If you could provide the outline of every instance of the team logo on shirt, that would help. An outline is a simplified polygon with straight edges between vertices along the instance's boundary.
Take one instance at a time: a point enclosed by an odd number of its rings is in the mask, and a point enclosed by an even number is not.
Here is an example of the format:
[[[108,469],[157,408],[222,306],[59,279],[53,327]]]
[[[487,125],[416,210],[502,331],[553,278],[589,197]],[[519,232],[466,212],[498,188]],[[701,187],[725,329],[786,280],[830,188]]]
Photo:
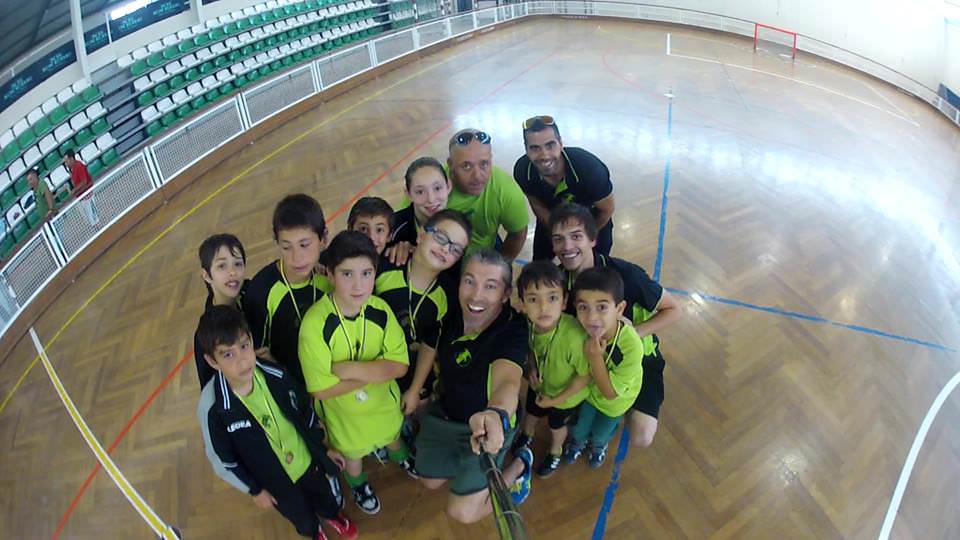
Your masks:
[[[465,366],[469,364],[471,360],[471,354],[469,349],[465,349],[457,355],[455,360],[458,366]]]
[[[239,429],[252,427],[250,420],[241,420],[232,423],[227,427],[227,431],[231,433]]]

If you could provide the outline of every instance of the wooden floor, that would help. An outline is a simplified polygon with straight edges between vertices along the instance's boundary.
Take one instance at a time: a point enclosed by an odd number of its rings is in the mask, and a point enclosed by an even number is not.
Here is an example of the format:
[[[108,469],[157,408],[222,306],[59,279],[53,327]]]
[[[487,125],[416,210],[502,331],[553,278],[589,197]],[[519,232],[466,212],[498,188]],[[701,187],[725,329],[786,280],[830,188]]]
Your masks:
[[[163,519],[181,529],[187,539],[293,538],[293,530],[277,513],[264,511],[214,476],[206,461],[194,413],[198,390],[192,362],[176,369],[188,350],[204,294],[194,250],[210,232],[235,232],[247,245],[249,275],[277,254],[269,233],[272,206],[285,193],[303,190],[316,196],[341,229],[345,205],[362,186],[387,173],[369,192],[399,203],[403,169],[416,155],[446,156],[445,140],[455,129],[472,125],[492,133],[495,163],[509,170],[522,151],[520,120],[537,113],[556,116],[566,144],[591,149],[611,166],[617,203],[614,253],[655,271],[665,173],[670,172],[660,281],[680,291],[687,317],[661,336],[668,367],[660,431],[652,448],[628,452],[606,523],[606,538],[876,538],[912,441],[938,392],[960,367],[960,134],[928,106],[869,78],[804,55],[792,64],[773,53],[754,53],[749,41],[677,27],[594,20],[533,20],[488,34],[404,67],[307,113],[226,160],[134,229],[91,266],[35,325],[42,340],[49,341],[85,301],[138,250],[222,184],[304,131],[323,126],[244,176],[157,241],[79,313],[47,351],[81,413],[129,480]],[[50,539],[75,502],[59,536],[63,538],[151,538],[150,531],[102,470],[75,500],[97,463],[62,407],[43,369],[35,367],[0,416],[0,537],[15,539]],[[936,418],[918,458],[893,529],[894,539],[960,538],[960,395],[952,394]],[[535,538],[589,538],[593,532],[615,459],[596,472],[579,465],[539,482],[522,510]],[[427,492],[392,468],[373,473],[384,509],[376,519],[359,518],[363,538],[490,538],[492,526],[460,527],[443,516],[444,493]],[[0,395],[6,396],[36,353],[25,339],[0,366]],[[173,377],[141,415],[137,411],[171,372]]]

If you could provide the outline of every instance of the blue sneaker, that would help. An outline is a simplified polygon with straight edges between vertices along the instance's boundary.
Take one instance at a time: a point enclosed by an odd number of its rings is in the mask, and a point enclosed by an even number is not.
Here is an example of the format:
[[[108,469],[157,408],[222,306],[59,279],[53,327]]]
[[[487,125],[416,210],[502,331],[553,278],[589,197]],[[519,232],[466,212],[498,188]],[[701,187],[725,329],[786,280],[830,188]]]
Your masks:
[[[567,465],[572,464],[579,460],[585,448],[585,443],[579,442],[573,439],[571,439],[568,444],[562,457],[562,462]]]
[[[510,487],[511,495],[515,504],[519,506],[526,500],[530,493],[533,468],[532,466],[534,458],[533,453],[529,447],[523,446],[518,449],[515,453],[515,457],[521,460],[524,465],[523,471]]]
[[[588,463],[590,467],[595,469],[601,467],[605,460],[607,452],[607,445],[600,447],[591,447],[590,454],[588,458]]]

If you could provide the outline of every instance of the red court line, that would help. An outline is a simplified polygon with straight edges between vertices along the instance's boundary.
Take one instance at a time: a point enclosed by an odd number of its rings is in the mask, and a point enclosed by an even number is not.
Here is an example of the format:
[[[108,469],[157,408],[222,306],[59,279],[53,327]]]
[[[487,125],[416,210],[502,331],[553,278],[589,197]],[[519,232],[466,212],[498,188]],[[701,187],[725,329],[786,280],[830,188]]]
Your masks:
[[[327,225],[348,210],[351,205],[403,163],[407,161],[412,155],[434,139],[441,133],[452,126],[453,121],[448,121],[408,151],[377,177],[362,188],[351,198],[326,219]],[[186,363],[193,355],[193,351],[188,351],[160,384],[153,391],[128,422],[107,450],[108,455],[114,450],[160,393],[179,372]],[[50,540],[57,540],[75,508],[94,478],[101,469],[99,462],[84,482],[60,521]],[[530,65],[522,71],[499,85],[468,107],[464,112],[469,112],[519,78],[540,65],[557,53],[557,50]]]

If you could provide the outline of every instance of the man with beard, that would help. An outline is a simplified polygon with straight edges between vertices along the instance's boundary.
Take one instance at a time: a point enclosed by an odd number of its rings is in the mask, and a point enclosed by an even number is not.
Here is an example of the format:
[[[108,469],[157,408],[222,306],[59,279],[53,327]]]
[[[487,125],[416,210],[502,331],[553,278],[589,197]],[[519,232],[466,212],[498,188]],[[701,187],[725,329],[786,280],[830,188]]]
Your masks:
[[[573,202],[583,205],[591,211],[598,231],[596,249],[599,254],[609,255],[613,242],[613,225],[612,218],[615,204],[609,170],[599,158],[582,148],[564,147],[557,125],[551,116],[536,116],[523,121],[523,134],[526,154],[518,159],[514,168],[514,177],[527,197],[536,217],[536,225],[533,248],[533,260],[551,259],[554,255],[551,243],[551,232],[549,226],[550,212],[564,202]]]

